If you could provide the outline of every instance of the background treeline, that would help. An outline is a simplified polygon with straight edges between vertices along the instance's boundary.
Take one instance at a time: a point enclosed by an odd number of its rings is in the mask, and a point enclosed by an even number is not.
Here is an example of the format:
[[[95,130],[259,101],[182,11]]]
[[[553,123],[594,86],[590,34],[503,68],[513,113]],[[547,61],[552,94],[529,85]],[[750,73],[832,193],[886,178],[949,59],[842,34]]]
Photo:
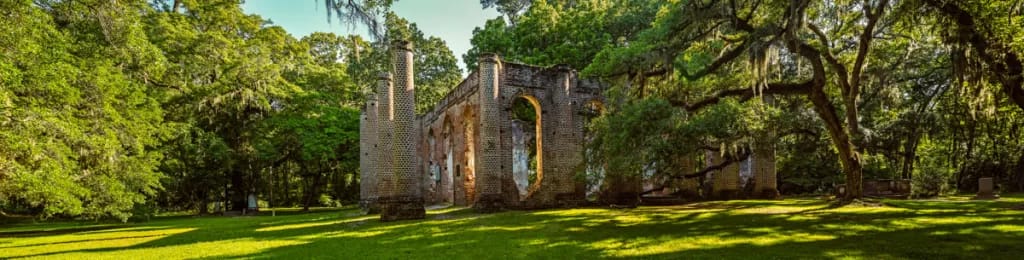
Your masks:
[[[474,30],[473,47],[463,58],[469,68],[475,67],[475,57],[481,52],[500,52],[506,59],[540,65],[569,64],[591,77],[600,77],[615,84],[607,94],[606,113],[592,123],[589,130],[595,135],[586,159],[606,169],[590,174],[635,175],[654,167],[664,179],[681,178],[701,169],[681,169],[675,158],[712,151],[731,157],[765,145],[776,149],[780,188],[783,193],[831,192],[835,185],[868,179],[913,179],[915,196],[934,196],[941,192],[974,192],[978,177],[996,177],[1003,191],[1024,191],[1024,78],[1020,58],[1024,53],[1024,1],[908,0],[771,1],[688,0],[674,1],[640,0],[482,0],[483,7],[494,7],[504,15]]]
[[[780,187],[783,193],[829,192],[838,183],[855,184],[864,179],[913,179],[916,196],[975,190],[977,177],[996,177],[1002,191],[1024,191],[1024,65],[1024,1],[914,0],[750,0],[481,0],[482,8],[496,8],[502,15],[474,30],[473,48],[462,57],[471,71],[480,52],[496,52],[507,60],[540,65],[568,64],[586,75],[612,82],[602,114],[591,123],[586,160],[604,166],[603,175],[633,175],[654,170],[666,179],[695,177],[699,169],[680,168],[676,157],[713,151],[732,158],[766,146],[776,149]],[[236,0],[196,1],[10,0],[0,4],[0,214],[100,218],[173,210],[205,211],[213,202],[226,201],[231,209],[243,208],[248,192],[277,206],[335,205],[357,199],[358,107],[378,71],[386,70],[388,38],[410,38],[416,45],[418,111],[425,110],[460,80],[456,59],[441,40],[427,35],[387,10],[393,0],[323,1],[340,20],[368,24],[374,39],[319,33],[299,40],[257,16],[243,14]],[[859,189],[846,195],[859,198]]]
[[[358,129],[360,108],[379,71],[385,71],[390,59],[381,38],[372,42],[359,36],[317,33],[298,39],[259,16],[245,14],[237,0],[119,1],[93,0],[60,1],[36,0],[0,1],[0,163],[0,214],[32,215],[42,217],[127,218],[134,215],[166,211],[209,212],[216,201],[234,211],[246,206],[246,195],[257,194],[263,206],[332,206],[347,204],[358,200]],[[416,67],[428,69],[416,74],[421,110],[435,102],[462,78],[455,57],[440,38],[425,36],[416,26],[391,13],[383,13],[388,37],[412,40],[417,48]]]

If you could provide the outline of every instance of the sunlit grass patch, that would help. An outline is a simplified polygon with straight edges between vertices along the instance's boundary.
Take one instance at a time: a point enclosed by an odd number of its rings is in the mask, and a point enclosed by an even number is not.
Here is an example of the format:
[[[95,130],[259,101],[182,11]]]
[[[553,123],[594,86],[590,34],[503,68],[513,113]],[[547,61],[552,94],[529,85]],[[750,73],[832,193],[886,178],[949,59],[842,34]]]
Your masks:
[[[431,210],[425,220],[381,223],[376,215],[364,216],[354,209],[320,210],[304,214],[289,212],[277,216],[235,217],[186,217],[156,218],[149,222],[130,224],[81,224],[72,222],[22,225],[0,227],[0,258],[117,259],[254,258],[301,258],[363,259],[424,258],[442,259],[541,258],[592,258],[613,257],[636,258],[826,258],[849,259],[934,258],[1013,258],[1024,254],[1019,242],[1024,240],[1024,212],[1008,209],[1024,202],[1021,195],[1005,195],[999,201],[977,201],[961,196],[945,200],[884,200],[876,205],[854,205],[837,207],[815,197],[768,201],[761,200],[693,203],[685,205],[628,209],[591,208],[504,212],[495,214],[478,214],[469,209],[455,207]]]

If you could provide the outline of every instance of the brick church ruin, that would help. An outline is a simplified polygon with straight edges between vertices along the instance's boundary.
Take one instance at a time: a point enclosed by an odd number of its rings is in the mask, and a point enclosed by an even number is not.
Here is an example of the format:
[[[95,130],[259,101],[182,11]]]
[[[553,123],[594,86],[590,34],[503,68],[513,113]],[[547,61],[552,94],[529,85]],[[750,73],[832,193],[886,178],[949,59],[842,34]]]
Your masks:
[[[504,209],[524,209],[580,206],[587,203],[587,197],[599,196],[638,199],[646,185],[639,180],[599,180],[605,185],[589,185],[576,175],[583,169],[583,149],[587,139],[586,124],[602,110],[604,84],[596,80],[580,78],[577,72],[567,66],[539,67],[502,61],[496,54],[485,54],[480,57],[477,70],[471,73],[427,113],[418,115],[415,111],[415,91],[412,44],[402,41],[392,43],[393,73],[380,73],[374,94],[368,95],[360,122],[360,203],[365,212],[380,213],[383,221],[424,218],[426,205],[447,204],[472,207],[481,212],[492,212]],[[775,186],[774,153],[756,150],[752,159],[726,167],[709,177],[718,197],[728,198],[740,193],[744,182],[757,183],[754,194],[777,194]],[[695,178],[676,182],[670,187],[649,194],[697,194],[702,184]],[[516,102],[532,107],[531,121],[517,118]],[[716,154],[705,155],[709,165],[720,159]],[[744,178],[740,168],[746,168],[749,177]],[[695,158],[683,158],[696,166]]]

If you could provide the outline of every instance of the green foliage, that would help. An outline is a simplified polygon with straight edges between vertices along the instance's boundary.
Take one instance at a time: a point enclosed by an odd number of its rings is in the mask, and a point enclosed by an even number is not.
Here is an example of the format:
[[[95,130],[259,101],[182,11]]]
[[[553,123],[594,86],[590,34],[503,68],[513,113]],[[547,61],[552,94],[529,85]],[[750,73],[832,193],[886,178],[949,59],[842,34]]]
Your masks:
[[[736,101],[726,101],[721,104],[691,115],[680,109],[672,106],[665,100],[660,98],[649,98],[628,103],[594,119],[590,125],[589,131],[595,134],[588,146],[587,162],[596,165],[604,165],[607,172],[613,174],[635,175],[640,173],[649,165],[637,162],[653,162],[659,173],[679,173],[671,158],[687,155],[693,155],[696,151],[710,147],[720,153],[733,154],[748,150],[752,140],[748,138],[763,125],[757,121],[759,116]]]
[[[340,22],[352,25],[359,24],[366,27],[370,36],[376,39],[382,39],[386,37],[379,21],[378,16],[389,11],[391,6],[395,0],[324,0],[324,5],[328,15],[328,21],[332,21],[334,15]]]
[[[435,36],[425,36],[414,23],[410,23],[406,20],[392,13],[387,13],[386,18],[386,25],[391,39],[409,40],[414,46],[414,81],[416,85],[416,113],[425,113],[441,100],[444,96],[458,85],[462,77],[461,72],[457,65],[457,61],[454,55],[448,47],[445,41]],[[391,64],[390,58],[382,64]]]
[[[332,207],[336,206],[334,201],[331,197],[330,195],[325,194],[321,194],[318,200],[319,205],[324,206],[328,206]]]
[[[259,16],[245,14],[237,0],[195,1],[37,1],[19,0],[0,2],[0,44],[7,47],[0,54],[0,211],[46,217],[116,218],[124,221],[134,214],[151,214],[161,209],[207,211],[212,202],[226,202],[234,209],[244,206],[245,196],[253,191],[263,198],[273,193],[279,204],[313,203],[326,192],[338,201],[354,200],[359,178],[355,178],[359,114],[367,88],[373,85],[377,72],[391,69],[386,44],[371,44],[356,36],[316,33],[299,40]],[[394,31],[404,30],[417,46],[417,82],[422,87],[421,110],[432,105],[462,78],[453,55],[441,39],[428,36],[392,13],[388,23]],[[392,1],[359,1],[358,7],[374,12],[387,9]],[[328,7],[352,7],[332,0]]]
[[[512,108],[512,118],[515,119],[527,122],[536,122],[537,118],[537,112],[532,104],[525,98],[518,98],[513,101]]]
[[[165,158],[161,165],[161,170],[168,177],[163,181],[167,192],[158,200],[169,209],[182,210],[195,208],[205,210],[207,202],[229,181],[224,174],[228,169],[228,163],[231,159],[230,149],[223,139],[214,133],[203,130],[192,125],[180,124],[184,127],[176,132],[176,136],[172,137],[164,147]]]
[[[506,60],[534,65],[547,66],[559,64],[566,64],[577,69],[587,68],[597,53],[606,47],[618,44],[620,40],[633,34],[650,21],[657,1],[638,0],[624,1],[588,0],[584,1],[569,1],[575,4],[569,4],[562,1],[534,1],[515,23],[510,24],[500,17],[486,21],[485,26],[474,29],[471,41],[473,47],[462,56],[468,70],[475,70],[478,58],[484,53],[497,53]]]
[[[611,34],[614,41],[600,46],[600,51],[588,56],[583,74],[603,77],[619,87],[610,113],[628,113],[631,109],[615,110],[616,105],[628,107],[638,100],[665,99],[670,105],[661,109],[690,109],[692,114],[722,105],[722,100],[760,100],[742,90],[771,92],[797,82],[807,82],[814,86],[803,91],[776,94],[804,96],[768,106],[779,109],[760,120],[742,121],[752,126],[749,131],[729,132],[735,140],[777,138],[780,182],[796,187],[792,190],[825,192],[845,175],[847,183],[864,178],[916,178],[925,161],[940,161],[953,168],[943,175],[954,179],[961,190],[971,190],[975,180],[982,175],[995,175],[1016,187],[1024,187],[1024,174],[1014,173],[1024,169],[1024,155],[1019,154],[1020,117],[1009,108],[1024,101],[1024,90],[1012,78],[1021,78],[1015,57],[1021,56],[1011,39],[1021,38],[1020,26],[1007,25],[1020,19],[1021,5],[1010,1],[988,3],[964,1],[789,1],[748,2],[704,1],[666,1],[646,4],[635,2],[628,6],[643,16],[618,15],[608,11],[598,27]],[[494,22],[476,32],[475,46],[513,53],[510,57],[533,56],[555,61],[536,52],[515,50],[513,46],[533,39],[515,31],[521,27],[531,32],[550,32],[546,26],[525,27],[530,19],[553,21],[544,24],[554,26],[562,15],[573,11],[549,12],[537,3],[514,28]],[[711,133],[667,131],[661,136],[681,147],[697,147],[698,151],[752,143],[715,140],[724,136],[700,136]],[[661,160],[668,154],[642,156],[627,148],[602,158],[625,156],[640,165]],[[671,120],[683,120],[709,128],[729,129],[714,120],[701,122],[695,117],[678,117]],[[597,127],[598,136],[624,135],[638,129]],[[948,153],[925,153],[921,145],[928,142],[944,144]],[[745,105],[735,113],[759,109],[757,105]],[[599,139],[597,145],[620,145]],[[686,133],[697,134],[699,138],[681,138]],[[497,37],[511,38],[507,42],[490,40]],[[623,33],[609,28],[633,28]],[[950,12],[951,8],[961,8],[965,13]],[[530,42],[529,46],[547,46],[539,42]],[[995,92],[1007,93],[1009,100]],[[617,121],[596,123],[614,125]],[[600,131],[624,131],[614,134]]]
[[[947,152],[945,147],[926,139],[919,147],[920,158],[912,179],[912,197],[934,197],[948,193],[954,190],[952,185],[955,168],[951,167],[943,158],[943,153]]]
[[[0,7],[0,28],[5,28],[0,36],[0,45],[8,46],[0,57],[0,137],[0,199],[23,205],[32,213],[42,217],[81,215],[88,218],[113,217],[124,220],[128,218],[134,205],[143,202],[160,188],[156,165],[162,154],[150,148],[158,144],[161,132],[162,112],[157,101],[148,96],[148,90],[142,82],[144,75],[161,73],[159,51],[147,41],[139,24],[140,14],[149,8],[139,2],[113,3],[100,1],[44,2],[45,10],[29,1],[5,1]]]
[[[293,99],[293,103],[283,111],[266,121],[267,127],[273,128],[263,130],[273,132],[274,142],[283,142],[274,146],[282,148],[289,144],[296,144],[294,152],[304,161],[351,161],[358,158],[359,120],[359,111],[350,107],[338,107],[333,104],[333,96],[316,93],[311,93],[298,96]]]
[[[435,36],[427,36],[420,30],[415,23],[411,23],[391,12],[384,14],[384,27],[388,37],[381,42],[370,43],[365,41],[357,36],[351,36],[343,42],[348,53],[345,58],[348,63],[348,73],[353,79],[354,84],[360,87],[362,93],[370,93],[374,91],[377,84],[379,72],[393,71],[391,64],[393,63],[388,40],[404,40],[412,43],[414,51],[414,81],[416,85],[416,113],[425,113],[430,109],[458,84],[462,77],[461,71],[457,64],[457,60],[445,41]]]
[[[510,21],[515,24],[522,12],[528,8],[534,0],[481,0],[480,2],[484,9],[495,8],[499,12],[505,15],[508,19]],[[545,2],[544,0],[539,2]]]

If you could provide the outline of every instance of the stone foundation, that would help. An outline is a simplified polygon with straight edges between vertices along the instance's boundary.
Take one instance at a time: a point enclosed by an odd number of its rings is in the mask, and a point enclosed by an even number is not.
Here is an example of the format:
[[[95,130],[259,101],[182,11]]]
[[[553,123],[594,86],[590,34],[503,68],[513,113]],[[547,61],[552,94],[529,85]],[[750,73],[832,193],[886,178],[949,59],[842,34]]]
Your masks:
[[[422,198],[412,197],[389,197],[385,198],[380,198],[378,204],[380,207],[380,219],[385,222],[394,221],[405,220],[424,219],[426,214],[423,206],[423,202]]]
[[[776,189],[765,189],[758,192],[757,192],[752,196],[757,199],[780,199],[782,198],[780,192]]]
[[[721,190],[717,191],[713,191],[711,196],[710,199],[713,200],[729,200],[740,199],[742,198],[741,193],[739,190]]]
[[[606,204],[611,205],[614,207],[625,207],[632,208],[637,207],[640,203],[640,198],[639,193],[635,192],[623,191],[609,191],[602,202]]]
[[[880,179],[876,180],[864,180],[862,183],[863,194],[866,196],[882,197],[897,198],[904,198],[909,196],[911,191],[910,188],[910,180],[905,179],[901,180]]]
[[[359,201],[359,205],[361,209],[361,211],[365,214],[376,214],[380,213],[380,206],[376,199],[364,199]]]
[[[780,199],[781,197],[777,187],[777,178],[775,156],[775,150],[770,144],[758,143],[756,152],[751,156],[752,162],[751,169],[754,173],[753,188],[753,192],[749,195],[754,198],[761,199]]]
[[[490,213],[499,212],[504,209],[504,205],[503,200],[500,194],[481,194],[479,198],[476,203],[474,203],[473,207],[477,212],[482,213]]]
[[[695,189],[683,189],[685,190],[681,190],[677,191],[675,195],[682,198],[687,199],[698,199],[701,197],[699,191]]]
[[[637,207],[640,203],[640,194],[642,191],[642,183],[639,176],[606,176],[607,185],[606,189],[602,191],[599,200],[603,204],[615,207]]]
[[[713,172],[711,177],[712,181],[712,188],[709,198],[715,200],[726,200],[737,199],[741,197],[741,191],[739,188],[739,172],[740,170],[739,163],[732,163],[727,165],[720,170]],[[708,166],[718,165],[724,162],[726,159],[716,152],[710,151],[708,153]]]
[[[673,180],[674,190],[673,194],[684,199],[700,199],[701,197],[700,191],[701,185],[701,178],[685,178],[681,179]],[[697,162],[692,154],[686,154],[676,159],[679,166],[679,174],[683,175],[692,173],[698,170],[697,167]]]
[[[555,200],[559,207],[564,208],[573,208],[585,205],[587,203],[583,196],[580,196],[580,192],[574,192],[570,193],[563,193],[555,195]]]

